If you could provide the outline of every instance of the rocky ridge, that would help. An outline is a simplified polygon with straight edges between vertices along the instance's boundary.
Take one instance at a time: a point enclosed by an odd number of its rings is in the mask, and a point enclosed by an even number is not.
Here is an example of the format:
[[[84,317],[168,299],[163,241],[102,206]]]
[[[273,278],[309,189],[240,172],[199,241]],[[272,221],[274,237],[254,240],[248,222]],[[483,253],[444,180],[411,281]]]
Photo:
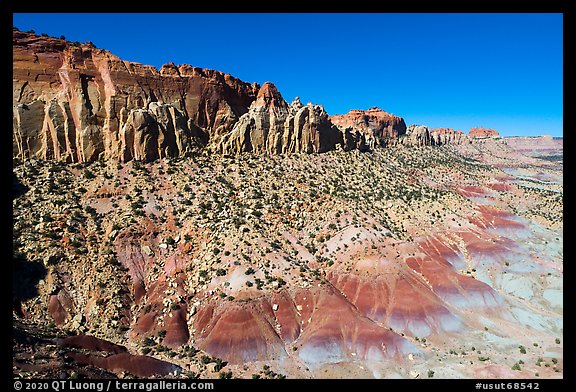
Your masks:
[[[266,82],[259,91],[257,98],[250,107],[248,112],[241,117],[229,134],[224,135],[219,145],[223,153],[232,154],[247,152],[276,154],[301,152],[308,153],[318,153],[333,150],[336,144],[341,142],[341,136],[337,128],[331,124],[322,106],[309,104],[304,106],[297,97],[289,106],[272,83]]]
[[[310,104],[304,105],[297,98],[289,105],[273,84],[268,82],[261,87],[256,83],[249,84],[222,72],[185,65],[164,64],[159,71],[153,67],[123,60],[112,54],[89,43],[82,44],[13,30],[13,157],[52,159],[68,162],[89,162],[101,159],[124,162],[132,160],[150,161],[166,157],[180,157],[188,155],[194,150],[208,147],[209,151],[231,154],[250,152],[274,154],[293,153],[321,153],[337,149],[366,151],[398,144],[437,145],[449,143],[458,144],[493,135],[493,130],[475,129],[467,136],[451,129],[407,128],[403,118],[374,107],[367,110],[352,110],[347,114],[329,116],[321,105]]]

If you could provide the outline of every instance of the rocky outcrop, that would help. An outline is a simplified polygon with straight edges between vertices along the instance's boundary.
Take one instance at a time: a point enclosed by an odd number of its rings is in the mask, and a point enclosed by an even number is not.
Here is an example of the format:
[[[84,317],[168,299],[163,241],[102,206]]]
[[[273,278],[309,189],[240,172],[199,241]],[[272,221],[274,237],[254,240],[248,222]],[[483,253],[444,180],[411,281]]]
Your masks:
[[[407,145],[433,145],[456,144],[470,143],[470,138],[460,130],[454,130],[451,128],[435,128],[429,129],[428,127],[421,125],[410,125],[407,129],[405,135],[399,139],[399,143]]]
[[[371,150],[378,147],[384,147],[398,144],[413,145],[430,145],[459,144],[470,141],[462,131],[449,128],[436,128],[430,129],[425,126],[412,125],[407,128],[403,118],[386,112],[376,107],[365,110],[351,110],[348,114],[331,116],[331,121],[339,127],[343,133],[344,143],[347,149]]]
[[[469,131],[468,136],[472,138],[485,138],[498,137],[501,135],[495,130],[490,128],[478,127],[476,128],[471,128]]]
[[[102,357],[94,354],[86,354],[75,352],[68,352],[65,356],[80,365],[84,365],[92,366],[110,371],[116,373],[122,373],[126,372],[141,378],[149,378],[153,376],[166,376],[172,373],[175,374],[182,371],[180,367],[174,364],[151,357],[142,355],[133,355],[127,352],[123,353],[110,355],[106,357]]]
[[[120,131],[119,147],[120,151],[120,160],[129,161],[133,159],[147,161],[170,156],[179,156],[190,151],[193,145],[199,143],[201,132],[192,133],[182,112],[173,106],[166,104],[160,104],[156,102],[151,102],[147,109],[137,109],[131,110],[124,125]],[[200,131],[196,126],[195,130]]]
[[[13,30],[13,157],[51,159],[69,162],[87,162],[104,159],[128,162],[132,160],[151,161],[159,158],[185,156],[196,148],[208,146],[210,151],[227,154],[254,153],[259,154],[320,153],[336,149],[365,151],[398,144],[423,145],[461,144],[472,139],[479,140],[499,136],[493,129],[472,128],[467,136],[460,131],[447,128],[406,127],[404,119],[374,107],[367,110],[351,110],[348,114],[329,116],[321,105],[303,104],[297,98],[289,105],[272,83],[249,84],[222,72],[171,63],[164,64],[159,71],[154,67],[126,61],[89,43],[82,44]]]
[[[451,128],[434,128],[430,130],[431,145],[456,144],[461,144],[465,142],[469,142],[469,138],[460,130],[455,130]]]
[[[303,105],[297,97],[289,106],[274,85],[266,82],[259,91],[257,98],[252,104],[248,112],[242,116],[230,134],[225,135],[213,145],[214,149],[226,154],[236,154],[246,152],[275,154],[288,153],[320,153],[335,149],[337,144],[342,144],[342,135],[338,128],[331,123],[328,115],[322,106],[310,104]]]
[[[151,377],[157,375],[165,376],[171,373],[176,373],[182,370],[180,367],[174,364],[144,355],[134,355],[129,353],[125,346],[115,344],[111,342],[88,335],[77,335],[56,339],[56,344],[62,348],[71,348],[81,350],[84,352],[66,352],[64,356],[80,365],[87,365],[111,371],[116,373],[127,372],[137,377]]]
[[[102,158],[125,161],[133,159],[149,160],[169,156],[181,156],[196,146],[204,144],[213,136],[229,132],[255,99],[259,85],[246,83],[221,72],[170,63],[163,66],[159,71],[154,67],[126,61],[89,43],[85,44],[71,43],[64,40],[15,31],[13,33],[13,156],[23,158],[55,159],[70,162],[87,162]]]
[[[430,132],[427,126],[417,125],[412,124],[407,128],[406,133],[403,137],[399,139],[399,144],[423,146],[424,145],[430,145],[431,143]]]
[[[376,147],[382,147],[395,144],[399,137],[406,133],[406,125],[403,118],[386,112],[376,107],[372,107],[367,110],[352,110],[343,115],[334,115],[330,117],[331,121],[340,128],[343,132],[354,136],[357,148],[363,149],[365,144],[372,149]],[[351,143],[345,143],[350,149]]]

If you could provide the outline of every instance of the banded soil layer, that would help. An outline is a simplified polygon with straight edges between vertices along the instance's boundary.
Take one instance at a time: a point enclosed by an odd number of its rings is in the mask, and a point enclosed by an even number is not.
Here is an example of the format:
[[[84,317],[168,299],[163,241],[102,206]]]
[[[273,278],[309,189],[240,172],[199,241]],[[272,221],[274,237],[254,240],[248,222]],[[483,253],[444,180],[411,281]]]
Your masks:
[[[491,130],[477,138],[449,128],[430,130],[423,126],[405,126],[404,120],[374,108],[332,118],[318,105],[287,104],[272,84],[249,84],[222,74],[167,65],[162,72],[123,62],[103,51],[49,39],[38,47],[40,38],[15,32],[15,74],[13,188],[13,375],[19,378],[126,377],[283,378],[562,378],[563,370],[563,162],[527,153],[531,144],[499,137]],[[83,66],[94,71],[93,77],[66,84]],[[545,156],[562,156],[562,144],[548,142]],[[70,65],[64,78],[61,64]]]

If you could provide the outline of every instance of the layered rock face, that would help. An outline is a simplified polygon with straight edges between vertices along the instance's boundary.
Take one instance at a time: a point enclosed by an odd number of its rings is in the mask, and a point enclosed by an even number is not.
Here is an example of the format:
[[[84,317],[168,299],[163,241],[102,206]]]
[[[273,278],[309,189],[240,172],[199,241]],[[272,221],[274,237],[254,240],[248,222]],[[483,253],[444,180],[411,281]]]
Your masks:
[[[461,144],[465,142],[469,142],[469,138],[460,130],[455,130],[451,128],[432,128],[430,131],[431,143],[432,145],[453,144]]]
[[[183,65],[177,67],[172,63],[163,66],[160,71],[153,67],[124,61],[107,51],[99,49],[90,44],[72,44],[63,40],[16,31],[13,34],[13,156],[23,158],[55,159],[70,162],[87,162],[102,158],[125,161],[133,159],[150,160],[167,156],[180,156],[195,147],[206,143],[212,136],[228,132],[255,99],[259,85],[246,83],[220,72]]]
[[[344,115],[335,115],[330,117],[331,121],[340,128],[344,136],[344,143],[348,149],[372,150],[379,147],[384,147],[398,144],[411,145],[437,145],[470,143],[470,138],[461,131],[450,128],[430,128],[420,125],[412,125],[407,128],[403,118],[386,112],[376,107],[365,110],[352,110]]]
[[[386,112],[376,107],[373,107],[367,110],[352,110],[343,115],[333,115],[329,119],[340,128],[344,133],[348,132],[356,137],[358,148],[362,149],[362,143],[365,143],[369,148],[382,147],[392,144],[395,144],[399,137],[406,133],[406,125],[403,118]]]
[[[365,151],[397,144],[424,145],[460,144],[475,139],[482,139],[499,135],[493,129],[473,128],[467,136],[450,128],[429,129],[420,125],[407,128],[403,118],[374,107],[367,110],[351,110],[348,114],[329,116],[321,105],[303,105],[297,97],[290,105],[286,102],[273,84],[250,84],[220,72],[183,65],[165,64],[161,69],[122,60],[116,56],[91,44],[77,44],[54,38],[13,31],[13,157],[53,159],[69,162],[87,162],[104,159],[126,162],[132,160],[151,161],[159,158],[184,156],[195,148],[208,145],[210,150],[226,154],[255,153],[281,154],[286,153],[320,153],[336,149]]]
[[[407,129],[405,135],[399,139],[400,144],[413,145],[433,145],[456,144],[470,143],[471,139],[460,130],[454,130],[451,128],[435,128],[429,129],[428,127],[421,125],[410,125]]]
[[[221,142],[215,144],[215,148],[226,154],[235,154],[247,152],[276,154],[287,153],[319,153],[333,150],[337,144],[342,143],[342,135],[337,127],[330,122],[328,115],[322,106],[313,104],[303,105],[297,97],[289,106],[272,83],[266,82],[259,91],[257,98],[252,104],[248,112],[242,116],[229,134],[223,136]]]

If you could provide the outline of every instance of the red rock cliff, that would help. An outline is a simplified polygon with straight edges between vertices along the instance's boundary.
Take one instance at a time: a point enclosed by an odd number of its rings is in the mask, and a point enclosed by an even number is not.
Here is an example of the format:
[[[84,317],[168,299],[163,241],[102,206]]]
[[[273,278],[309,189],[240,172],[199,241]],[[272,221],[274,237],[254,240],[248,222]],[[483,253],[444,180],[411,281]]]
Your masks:
[[[403,118],[386,112],[376,107],[373,107],[367,110],[352,110],[343,115],[334,115],[330,117],[330,120],[341,129],[351,128],[352,132],[359,132],[364,135],[369,142],[371,148],[378,146],[384,146],[395,143],[398,138],[406,133],[406,125]]]
[[[45,159],[51,158],[71,162],[85,162],[101,158],[127,161],[133,159],[149,160],[169,156],[179,156],[199,144],[204,144],[215,135],[229,132],[255,99],[260,86],[247,83],[221,72],[182,65],[178,67],[172,63],[164,65],[160,71],[151,66],[125,61],[105,50],[99,49],[90,44],[74,44],[60,39],[13,31],[13,156],[22,158],[33,157]]]
[[[348,114],[329,116],[321,105],[303,104],[297,99],[289,105],[272,83],[250,84],[218,71],[168,63],[159,70],[153,67],[123,60],[105,50],[99,49],[90,43],[80,44],[18,31],[13,31],[13,157],[53,159],[69,162],[86,162],[102,159],[129,161],[133,159],[147,161],[170,156],[182,156],[195,148],[208,145],[211,151],[229,154],[248,152],[277,154],[297,152],[320,153],[338,148],[366,150],[398,144],[438,145],[469,140],[462,132],[449,129],[407,129],[404,119],[374,107],[367,110],[351,110]],[[499,135],[495,130],[474,127],[470,132],[470,138],[482,138]]]
[[[490,128],[479,127],[475,128],[471,128],[468,133],[469,137],[476,138],[483,138],[496,137],[500,136],[499,132]]]

